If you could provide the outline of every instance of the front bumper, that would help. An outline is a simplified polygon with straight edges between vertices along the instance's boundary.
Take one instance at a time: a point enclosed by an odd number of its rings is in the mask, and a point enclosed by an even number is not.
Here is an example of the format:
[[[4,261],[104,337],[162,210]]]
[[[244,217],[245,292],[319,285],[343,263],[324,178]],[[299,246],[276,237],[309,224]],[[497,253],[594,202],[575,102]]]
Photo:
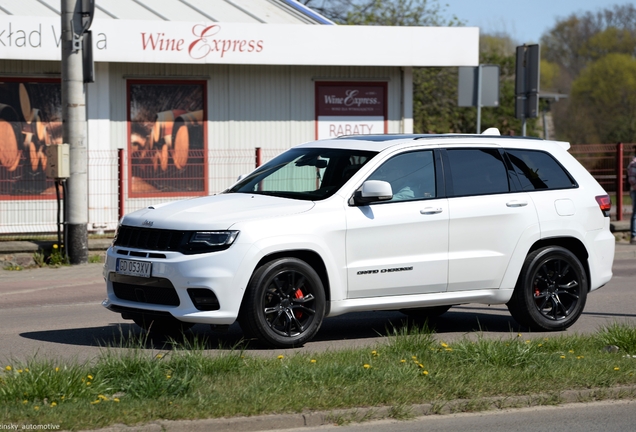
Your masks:
[[[168,313],[178,320],[186,322],[220,325],[230,325],[236,320],[247,283],[244,272],[240,273],[239,268],[250,246],[235,243],[228,250],[194,255],[184,255],[178,252],[163,252],[159,254],[148,251],[114,246],[108,249],[104,269],[104,276],[107,287],[107,297],[102,303],[107,309],[120,313],[146,313],[150,315],[160,315]],[[122,258],[152,263],[151,278],[117,275],[116,262],[118,258]],[[198,308],[193,301],[193,293],[206,292],[201,290],[209,290],[219,303],[213,306],[216,310],[201,310],[201,303]],[[247,281],[252,270],[247,270]]]

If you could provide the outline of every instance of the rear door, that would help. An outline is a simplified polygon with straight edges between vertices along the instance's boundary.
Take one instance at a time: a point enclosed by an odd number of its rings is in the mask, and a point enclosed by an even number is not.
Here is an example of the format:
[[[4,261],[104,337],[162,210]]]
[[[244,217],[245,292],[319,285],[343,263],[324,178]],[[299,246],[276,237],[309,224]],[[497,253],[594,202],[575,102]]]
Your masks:
[[[444,155],[447,178],[449,215],[449,262],[448,291],[458,291],[499,288],[503,277],[514,251],[522,239],[538,236],[539,229],[537,214],[533,203],[527,192],[517,192],[512,184],[512,169],[506,161],[502,151],[497,148],[476,148],[448,148]]]

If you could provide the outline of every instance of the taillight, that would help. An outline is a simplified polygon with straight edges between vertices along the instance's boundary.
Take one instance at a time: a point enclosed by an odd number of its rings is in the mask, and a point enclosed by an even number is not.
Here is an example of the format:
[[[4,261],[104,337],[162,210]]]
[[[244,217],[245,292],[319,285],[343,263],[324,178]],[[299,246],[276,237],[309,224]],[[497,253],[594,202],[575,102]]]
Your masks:
[[[602,195],[600,196],[596,196],[595,198],[600,208],[604,215],[604,216],[609,217],[610,215],[611,203],[610,196],[608,195]]]

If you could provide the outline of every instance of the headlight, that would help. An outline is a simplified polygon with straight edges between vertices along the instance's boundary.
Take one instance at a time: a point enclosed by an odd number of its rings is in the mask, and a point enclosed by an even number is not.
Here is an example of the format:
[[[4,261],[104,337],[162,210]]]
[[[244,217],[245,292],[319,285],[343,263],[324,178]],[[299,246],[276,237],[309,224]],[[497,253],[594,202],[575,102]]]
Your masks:
[[[188,241],[182,248],[181,252],[185,254],[194,254],[211,252],[224,250],[229,248],[236,239],[240,231],[229,231],[201,231],[191,233]]]

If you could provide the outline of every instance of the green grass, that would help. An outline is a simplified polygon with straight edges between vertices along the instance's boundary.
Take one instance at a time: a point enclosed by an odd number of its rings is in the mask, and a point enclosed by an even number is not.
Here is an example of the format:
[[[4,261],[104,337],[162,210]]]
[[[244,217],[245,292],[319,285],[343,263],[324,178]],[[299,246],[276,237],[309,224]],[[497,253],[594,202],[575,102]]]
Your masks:
[[[398,328],[383,342],[371,348],[349,349],[311,354],[282,351],[268,358],[246,354],[239,346],[210,356],[206,351],[209,341],[196,339],[191,335],[173,343],[172,349],[159,351],[148,349],[144,336],[129,336],[123,346],[105,348],[95,361],[80,364],[36,358],[26,362],[8,362],[0,374],[0,417],[5,423],[28,424],[58,424],[70,430],[104,427],[115,423],[134,424],[160,419],[188,419],[299,412],[307,410],[331,410],[356,407],[390,406],[389,415],[395,418],[408,418],[410,404],[432,403],[442,407],[446,401],[466,398],[475,411],[482,408],[484,398],[493,396],[548,395],[544,403],[558,403],[558,392],[572,389],[607,388],[636,383],[636,327],[615,323],[591,335],[577,335],[529,339],[524,335],[513,334],[501,340],[488,340],[478,335],[448,344],[425,328]],[[608,345],[619,346],[619,353],[610,353],[603,349]],[[345,423],[347,418],[334,418],[336,423]]]

